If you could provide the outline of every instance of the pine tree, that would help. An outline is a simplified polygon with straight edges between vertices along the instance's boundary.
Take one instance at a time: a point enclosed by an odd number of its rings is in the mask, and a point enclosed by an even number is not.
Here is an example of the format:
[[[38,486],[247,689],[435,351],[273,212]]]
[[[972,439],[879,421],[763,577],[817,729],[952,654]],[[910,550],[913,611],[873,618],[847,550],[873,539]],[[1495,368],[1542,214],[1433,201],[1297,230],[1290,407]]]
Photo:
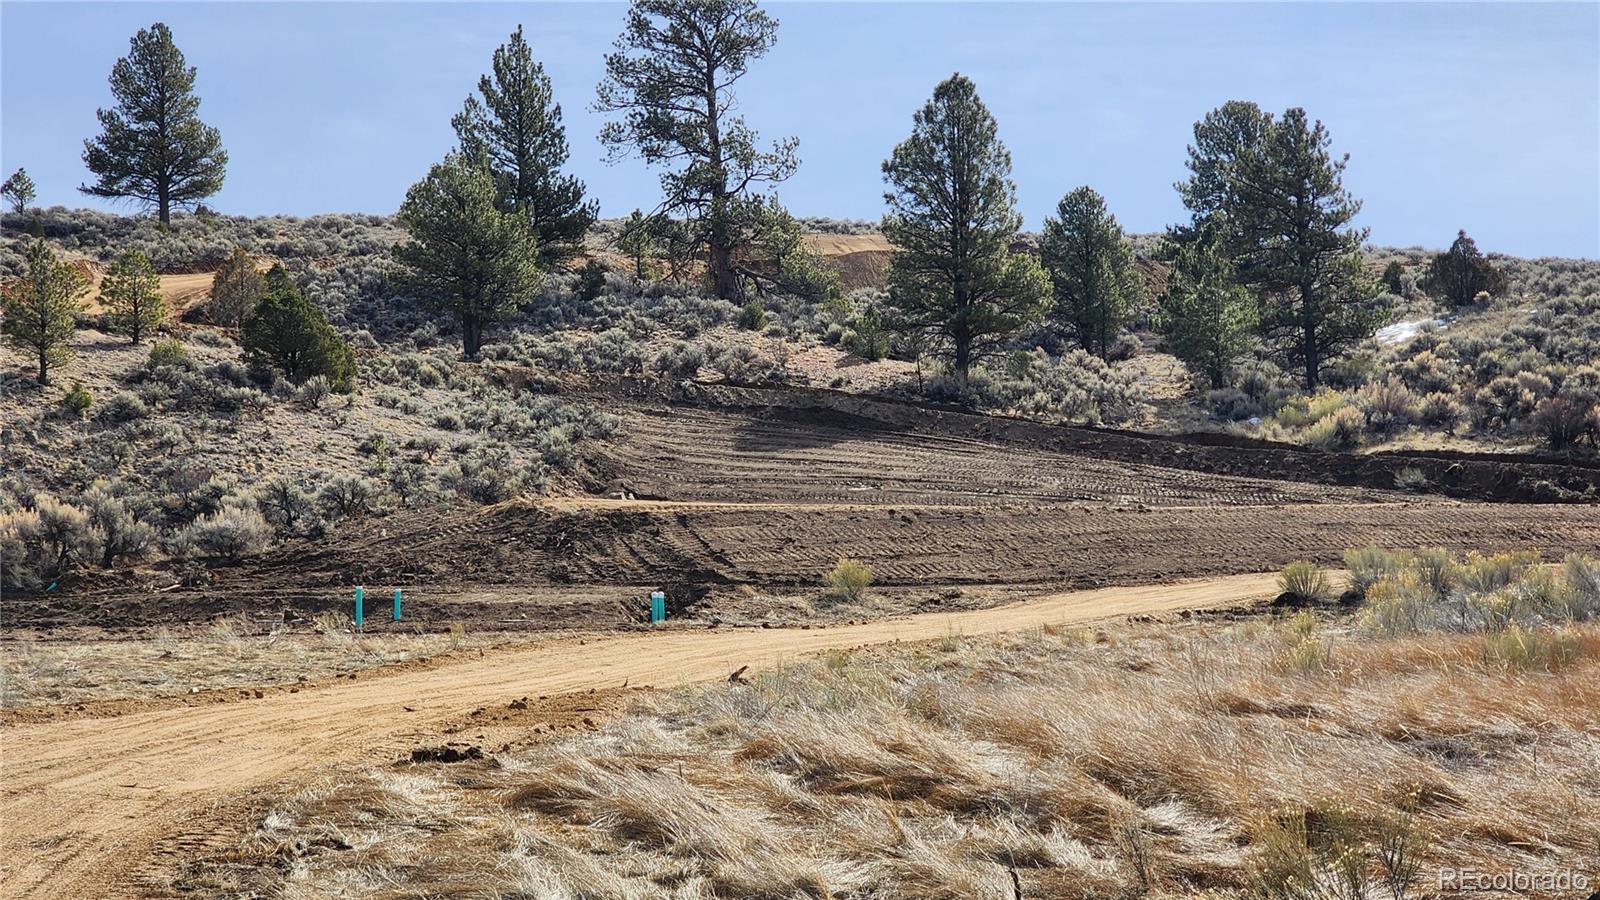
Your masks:
[[[1228,217],[1237,236],[1233,256],[1244,280],[1265,294],[1259,322],[1263,335],[1280,355],[1300,368],[1307,390],[1320,385],[1322,369],[1358,343],[1370,337],[1382,316],[1373,303],[1377,290],[1365,268],[1361,247],[1368,232],[1349,225],[1362,206],[1341,184],[1348,156],[1334,158],[1329,150],[1331,139],[1321,122],[1309,123],[1304,111],[1294,107],[1270,125],[1259,147],[1241,156],[1233,187],[1236,199]]]
[[[5,342],[37,359],[38,382],[42,386],[50,384],[49,368],[67,364],[73,357],[69,344],[76,327],[76,316],[84,307],[83,297],[87,290],[86,280],[72,265],[59,259],[42,238],[36,238],[25,251],[26,276],[6,285],[3,294],[4,325],[3,329]]]
[[[264,293],[241,327],[241,335],[246,358],[253,364],[277,369],[294,382],[302,382],[315,376],[324,376],[335,389],[348,391],[352,386],[355,368],[353,351],[336,333],[320,309],[311,302],[279,265],[267,274]]]
[[[84,163],[98,178],[96,184],[79,186],[84,193],[114,199],[132,199],[156,206],[161,224],[169,224],[171,208],[190,205],[217,192],[222,187],[227,159],[217,130],[198,119],[199,98],[193,94],[196,68],[187,66],[166,25],[157,23],[133,36],[130,53],[115,64],[109,82],[118,107],[97,112],[103,131],[99,137],[85,141]]]
[[[902,315],[901,327],[933,333],[947,352],[959,379],[965,380],[972,364],[1047,309],[1049,287],[1043,272],[1031,255],[1010,252],[1023,220],[1017,210],[1009,153],[998,139],[996,122],[977,95],[974,82],[957,73],[936,87],[932,98],[914,117],[913,135],[896,147],[882,169],[891,190],[884,195],[890,207],[881,227],[895,250],[890,266],[891,296]]]
[[[207,308],[212,322],[231,327],[238,327],[253,310],[264,289],[264,282],[256,267],[255,261],[243,247],[236,245],[213,277],[210,301]]]
[[[650,263],[657,253],[657,238],[654,218],[646,217],[640,209],[635,209],[622,223],[613,242],[614,249],[623,254],[633,263],[635,277],[642,281],[646,279]]]
[[[1102,196],[1085,185],[1069,193],[1059,202],[1056,218],[1046,218],[1040,246],[1043,265],[1053,284],[1055,303],[1052,315],[1072,330],[1085,350],[1104,358],[1138,298],[1141,286],[1131,247],[1116,220],[1107,210]]]
[[[22,215],[35,198],[35,184],[23,168],[19,168],[0,185],[0,197],[10,204],[15,215]]]
[[[705,250],[713,290],[719,298],[742,303],[746,295],[745,277],[736,269],[737,254],[751,243],[765,206],[756,192],[791,177],[798,165],[793,137],[778,142],[769,150],[757,149],[757,133],[734,113],[733,85],[747,73],[749,63],[765,55],[775,42],[777,23],[751,0],[633,0],[615,51],[606,57],[606,78],[598,88],[596,111],[621,114],[621,119],[607,123],[599,136],[616,160],[632,151],[649,164],[665,168],[660,177],[664,198],[656,213],[680,217],[683,223],[682,245],[671,248],[675,254]]]
[[[464,354],[475,359],[482,345],[484,328],[510,315],[533,295],[538,288],[537,245],[524,216],[498,208],[496,184],[487,166],[454,152],[409,190],[398,215],[412,239],[394,249],[395,257],[407,267],[410,286],[432,307],[455,315],[462,326]]]
[[[113,327],[116,332],[129,336],[133,344],[139,344],[144,335],[165,323],[168,315],[168,308],[160,289],[160,281],[147,256],[137,249],[128,249],[112,264],[102,284],[101,295],[104,305],[110,310]]]
[[[1360,248],[1368,232],[1350,225],[1362,206],[1341,184],[1348,156],[1335,158],[1330,151],[1331,139],[1321,122],[1310,123],[1303,109],[1293,108],[1277,119],[1248,103],[1234,101],[1211,113],[1195,127],[1196,144],[1190,148],[1191,178],[1177,187],[1195,219],[1190,227],[1175,229],[1175,240],[1192,240],[1202,230],[1213,229],[1238,281],[1259,298],[1258,328],[1269,349],[1290,368],[1299,370],[1308,390],[1319,385],[1323,369],[1370,335],[1382,316],[1374,301],[1379,291],[1364,266]]]
[[[1421,286],[1428,292],[1442,296],[1451,304],[1459,306],[1474,302],[1480,292],[1494,297],[1505,291],[1507,282],[1504,272],[1490,262],[1478,249],[1475,241],[1462,230],[1447,252],[1436,255],[1429,264]]]
[[[560,105],[554,102],[551,82],[540,63],[534,60],[520,24],[508,42],[493,52],[492,74],[480,77],[479,96],[468,96],[462,112],[451,120],[463,152],[470,157],[485,159],[496,177],[503,209],[518,211],[526,217],[538,244],[540,264],[547,267],[574,254],[595,219],[597,204],[584,202],[585,185],[578,178],[559,172],[569,155]]]
[[[1171,242],[1172,264],[1166,290],[1159,299],[1157,325],[1172,352],[1194,372],[1205,377],[1214,388],[1222,386],[1236,361],[1250,350],[1257,324],[1257,305],[1247,291],[1236,283],[1228,258],[1215,235],[1202,234],[1198,239]]]

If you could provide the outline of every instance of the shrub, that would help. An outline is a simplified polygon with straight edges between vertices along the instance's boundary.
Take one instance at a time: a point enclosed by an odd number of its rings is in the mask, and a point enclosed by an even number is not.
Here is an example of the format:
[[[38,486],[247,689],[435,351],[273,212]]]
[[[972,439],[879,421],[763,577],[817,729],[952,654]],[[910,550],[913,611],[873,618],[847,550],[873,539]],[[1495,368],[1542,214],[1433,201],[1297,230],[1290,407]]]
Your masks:
[[[1405,565],[1408,557],[1402,553],[1371,546],[1364,548],[1345,551],[1344,562],[1349,575],[1351,590],[1364,596],[1369,589],[1380,580],[1398,575]]]
[[[137,420],[145,417],[149,411],[148,407],[138,395],[124,391],[118,393],[105,403],[97,414],[98,418],[108,422],[119,423]]]
[[[1364,630],[1390,637],[1397,637],[1418,632],[1422,628],[1427,606],[1425,593],[1416,589],[1414,578],[1409,585],[1393,577],[1385,577],[1367,587],[1360,623]]]
[[[152,345],[148,357],[148,364],[152,369],[161,367],[188,368],[192,365],[192,361],[186,348],[182,342],[174,338],[166,338],[155,341]]]
[[[872,582],[873,573],[870,567],[856,560],[846,557],[840,559],[826,577],[826,583],[835,597],[855,602],[859,602]]]
[[[135,559],[144,555],[155,542],[155,529],[137,519],[124,500],[116,494],[114,485],[97,481],[84,495],[91,533],[92,543],[98,546],[100,565],[110,567],[119,559]]]
[[[766,327],[769,315],[759,301],[753,300],[740,308],[736,322],[737,326],[741,329],[751,331],[760,331]]]
[[[1417,410],[1418,417],[1423,424],[1452,434],[1455,429],[1466,416],[1466,408],[1453,394],[1437,391],[1426,395],[1420,403]]]
[[[319,492],[316,499],[328,518],[333,521],[374,512],[383,489],[380,485],[366,478],[352,475],[342,475],[332,478]]]
[[[711,364],[728,382],[736,384],[755,384],[763,382],[782,380],[782,370],[770,357],[745,344],[734,344],[719,349],[712,357]]]
[[[331,393],[333,389],[329,379],[322,375],[315,375],[305,380],[296,391],[297,400],[314,409],[319,407]]]
[[[652,360],[650,366],[651,371],[675,379],[693,378],[704,363],[704,354],[698,346],[682,341],[677,341],[670,347],[659,352]]]
[[[443,472],[440,479],[444,485],[466,498],[481,503],[498,503],[527,492],[538,492],[544,490],[546,474],[541,463],[518,464],[507,449],[500,447],[480,448],[469,451]]]
[[[1396,488],[1403,491],[1414,492],[1420,492],[1426,490],[1430,483],[1425,474],[1418,467],[1404,467],[1395,474],[1394,479]]]
[[[1516,672],[1539,670],[1550,672],[1558,671],[1581,654],[1581,646],[1577,636],[1568,631],[1555,631],[1525,627],[1514,622],[1502,629],[1495,629],[1485,634],[1482,639],[1483,656],[1486,662]]]
[[[269,545],[272,530],[257,508],[231,502],[215,512],[204,515],[178,533],[174,540],[175,555],[184,555],[191,550],[199,555],[237,561],[245,556],[261,552]]]
[[[1391,433],[1411,425],[1417,416],[1417,399],[1399,378],[1391,376],[1387,380],[1369,385],[1362,390],[1360,401],[1365,413],[1367,426],[1380,433]]]
[[[72,386],[63,397],[60,403],[61,410],[64,415],[74,418],[81,418],[93,404],[93,397],[90,391],[80,382],[75,381]]]
[[[1315,563],[1304,560],[1297,560],[1289,563],[1283,567],[1279,579],[1279,586],[1282,593],[1302,602],[1322,602],[1330,598],[1332,593],[1330,582],[1325,572]]]
[[[1330,451],[1345,451],[1353,449],[1360,444],[1366,424],[1366,418],[1360,410],[1352,407],[1343,406],[1324,418],[1318,420],[1306,430],[1303,437],[1306,443],[1319,449]]]
[[[276,528],[285,532],[310,532],[320,528],[320,520],[314,500],[297,479],[288,476],[280,475],[267,482],[256,493],[257,507],[267,521]]]
[[[1587,434],[1593,443],[1595,436],[1595,415],[1592,407],[1573,398],[1561,396],[1547,398],[1540,402],[1533,415],[1534,428],[1551,449],[1564,449],[1576,443]]]

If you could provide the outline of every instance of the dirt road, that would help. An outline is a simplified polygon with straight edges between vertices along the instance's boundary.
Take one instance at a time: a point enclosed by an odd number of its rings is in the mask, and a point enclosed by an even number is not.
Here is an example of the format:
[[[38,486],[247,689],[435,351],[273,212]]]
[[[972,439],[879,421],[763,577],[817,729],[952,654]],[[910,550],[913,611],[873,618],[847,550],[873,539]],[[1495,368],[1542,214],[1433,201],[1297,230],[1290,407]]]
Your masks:
[[[1249,573],[1194,582],[1067,592],[1004,607],[809,630],[668,631],[546,644],[536,650],[509,648],[430,670],[364,676],[355,681],[207,707],[164,709],[115,717],[10,727],[0,732],[3,790],[0,794],[0,894],[8,898],[126,896],[135,891],[129,882],[140,870],[160,869],[173,846],[162,839],[177,833],[203,833],[205,822],[227,798],[333,761],[355,766],[384,762],[408,751],[442,722],[467,710],[532,694],[554,694],[633,683],[661,686],[720,678],[739,666],[763,667],[831,649],[1086,621],[1136,614],[1232,605],[1274,593],[1274,575]]]

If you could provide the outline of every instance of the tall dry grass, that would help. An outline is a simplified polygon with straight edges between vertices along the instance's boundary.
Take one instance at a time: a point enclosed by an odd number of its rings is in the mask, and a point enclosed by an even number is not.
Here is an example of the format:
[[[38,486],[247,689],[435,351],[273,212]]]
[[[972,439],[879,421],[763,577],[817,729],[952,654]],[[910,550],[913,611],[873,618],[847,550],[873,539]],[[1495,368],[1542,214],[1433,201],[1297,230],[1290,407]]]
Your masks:
[[[1565,643],[1569,657],[1555,669],[1508,666],[1485,654],[1484,634],[1426,631],[1380,638],[1346,620],[1301,613],[1291,618],[1027,633],[840,654],[757,676],[750,683],[681,689],[647,698],[596,733],[482,763],[378,771],[332,780],[280,800],[246,844],[225,858],[191,867],[183,885],[193,891],[273,891],[288,896],[374,896],[1012,898],[1207,893],[1286,897],[1431,896],[1438,867],[1596,872],[1594,802],[1600,783],[1600,628],[1583,622],[1528,630]],[[318,851],[319,842],[340,841],[360,853]]]

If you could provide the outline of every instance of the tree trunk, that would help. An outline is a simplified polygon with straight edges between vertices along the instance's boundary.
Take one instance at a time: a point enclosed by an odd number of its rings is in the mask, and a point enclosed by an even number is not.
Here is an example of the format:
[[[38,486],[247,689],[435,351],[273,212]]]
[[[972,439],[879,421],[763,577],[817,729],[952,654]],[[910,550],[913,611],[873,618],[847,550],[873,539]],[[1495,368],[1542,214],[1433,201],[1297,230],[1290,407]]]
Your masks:
[[[164,230],[170,225],[170,209],[171,205],[168,187],[163,185],[158,188],[158,209],[159,221]]]
[[[743,281],[732,265],[730,250],[714,238],[709,251],[711,272],[715,294],[718,298],[742,304],[746,299]]]
[[[41,386],[48,386],[50,383],[48,375],[48,351],[42,347],[39,352],[38,363],[38,381]]]
[[[953,335],[954,345],[954,364],[958,380],[963,385],[967,384],[971,360],[971,336],[962,331]]]
[[[1304,325],[1303,350],[1306,386],[1308,391],[1313,391],[1317,388],[1319,381],[1319,349],[1317,341],[1317,335],[1316,322],[1309,319]]]
[[[463,337],[464,354],[471,359],[477,359],[482,345],[483,322],[476,316],[463,316],[461,321]]]

